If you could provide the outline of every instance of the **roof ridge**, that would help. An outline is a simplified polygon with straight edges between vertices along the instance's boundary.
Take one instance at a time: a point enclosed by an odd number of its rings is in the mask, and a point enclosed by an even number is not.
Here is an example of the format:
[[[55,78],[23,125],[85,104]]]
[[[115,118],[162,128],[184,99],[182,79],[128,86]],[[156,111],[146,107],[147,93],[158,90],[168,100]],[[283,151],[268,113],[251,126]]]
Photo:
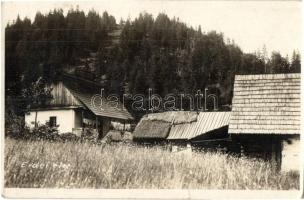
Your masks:
[[[235,81],[239,80],[262,79],[266,79],[268,78],[273,79],[288,79],[288,78],[292,79],[297,78],[295,79],[301,78],[301,74],[299,73],[285,73],[280,74],[257,74],[241,75],[235,75]]]

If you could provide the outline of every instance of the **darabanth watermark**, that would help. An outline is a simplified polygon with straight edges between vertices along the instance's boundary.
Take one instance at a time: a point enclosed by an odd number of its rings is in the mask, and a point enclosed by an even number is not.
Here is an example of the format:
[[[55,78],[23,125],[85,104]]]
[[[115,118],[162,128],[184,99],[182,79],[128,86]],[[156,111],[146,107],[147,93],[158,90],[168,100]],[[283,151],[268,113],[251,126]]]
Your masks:
[[[207,111],[211,109],[215,111],[218,110],[218,99],[217,95],[213,94],[208,94],[208,89],[206,88],[202,93],[200,89],[193,94],[188,94],[182,93],[176,94],[170,93],[162,97],[159,94],[153,93],[153,89],[149,88],[147,95],[143,94],[133,94],[135,95],[127,94],[123,94],[121,98],[118,94],[114,94],[104,95],[104,88],[102,88],[100,94],[96,94],[91,97],[91,104],[95,109],[104,110],[105,106],[113,108],[118,110],[125,109],[125,103],[128,99],[129,103],[131,100],[131,109],[135,111],[147,111],[145,110],[154,111],[158,111],[162,110],[167,111],[174,111],[183,110],[184,102],[185,101],[189,102],[189,108],[186,110],[195,111]],[[207,108],[207,101],[212,102],[213,108]],[[120,102],[122,102],[122,107]]]

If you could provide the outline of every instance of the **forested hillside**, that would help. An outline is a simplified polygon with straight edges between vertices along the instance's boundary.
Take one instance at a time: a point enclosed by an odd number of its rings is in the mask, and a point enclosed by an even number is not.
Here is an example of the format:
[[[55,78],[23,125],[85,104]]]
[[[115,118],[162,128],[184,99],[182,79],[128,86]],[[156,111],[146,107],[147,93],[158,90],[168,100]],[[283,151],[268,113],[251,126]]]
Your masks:
[[[220,96],[220,105],[231,104],[233,81],[235,74],[290,73],[300,72],[300,55],[296,52],[290,52],[291,58],[287,58],[278,52],[272,52],[268,59],[266,50],[252,54],[245,53],[231,40],[225,39],[223,33],[211,32],[206,32],[200,27],[191,27],[182,22],[177,18],[170,19],[166,14],[162,13],[155,17],[147,13],[142,13],[134,20],[119,21],[106,12],[99,14],[93,10],[86,14],[78,9],[69,11],[65,16],[60,8],[45,14],[37,13],[34,21],[18,18],[12,23],[8,24],[5,30],[5,79],[7,96],[16,97],[20,95],[22,89],[41,76],[50,82],[61,78],[66,69],[76,68],[82,65],[87,66],[83,68],[94,74],[93,80],[104,85],[107,91],[119,93],[126,92],[133,94],[138,93],[147,93],[148,88],[152,88],[154,92],[162,96],[171,93],[186,93],[193,94],[199,89],[203,91],[207,87],[215,91]],[[89,66],[83,59],[89,59],[94,54],[95,62]]]

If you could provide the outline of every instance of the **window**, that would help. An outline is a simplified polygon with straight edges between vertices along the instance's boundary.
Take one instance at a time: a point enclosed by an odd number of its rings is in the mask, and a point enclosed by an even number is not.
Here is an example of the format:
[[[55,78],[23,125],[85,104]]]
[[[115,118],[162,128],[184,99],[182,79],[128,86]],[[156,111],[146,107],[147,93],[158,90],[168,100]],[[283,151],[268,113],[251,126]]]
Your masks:
[[[50,116],[49,125],[51,127],[53,127],[57,125],[56,120],[57,122],[56,117],[52,116],[51,118]]]

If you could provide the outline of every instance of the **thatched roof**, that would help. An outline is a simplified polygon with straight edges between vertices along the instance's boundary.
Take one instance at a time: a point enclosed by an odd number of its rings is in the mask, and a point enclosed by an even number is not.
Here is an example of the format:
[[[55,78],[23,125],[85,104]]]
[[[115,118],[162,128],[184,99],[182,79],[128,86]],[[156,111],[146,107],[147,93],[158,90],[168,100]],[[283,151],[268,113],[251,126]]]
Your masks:
[[[156,113],[148,114],[143,117],[142,120],[159,121],[165,122],[173,124],[176,124],[189,123],[197,120],[197,116],[198,116],[197,112],[189,111],[166,111],[168,112]]]
[[[171,128],[169,135],[167,139],[171,140],[184,139],[188,140],[196,137],[213,131],[228,126],[230,117],[230,112],[200,112],[198,116],[197,121],[194,121],[190,123],[186,123],[174,125]]]
[[[136,127],[133,133],[133,137],[136,139],[165,139],[168,135],[170,128],[170,123],[167,122],[154,120],[154,121],[144,119],[146,120],[141,120],[137,126]]]
[[[232,105],[232,112],[228,132],[231,134],[300,134],[300,74],[268,74],[266,75],[237,75],[235,78],[234,89],[234,93]]]
[[[171,126],[174,124],[189,123],[197,120],[197,114],[196,112],[184,111],[167,111],[169,112],[155,113],[148,114],[144,116],[136,127],[133,133],[134,138],[143,138],[147,139],[148,138],[153,139],[151,138],[158,139],[164,139],[168,136]]]

